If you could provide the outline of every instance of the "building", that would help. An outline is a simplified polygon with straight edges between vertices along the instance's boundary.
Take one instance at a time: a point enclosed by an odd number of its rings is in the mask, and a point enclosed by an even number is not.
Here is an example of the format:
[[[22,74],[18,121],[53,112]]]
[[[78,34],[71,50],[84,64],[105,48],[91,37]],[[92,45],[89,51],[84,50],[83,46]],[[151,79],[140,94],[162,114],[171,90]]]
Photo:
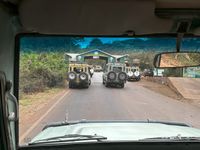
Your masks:
[[[200,78],[200,67],[190,67],[186,68],[183,68],[183,77],[199,78]]]
[[[71,62],[85,62],[86,59],[101,59],[106,61],[106,63],[119,62],[124,63],[128,58],[128,54],[122,55],[113,55],[111,54],[98,49],[94,49],[94,50],[87,51],[82,53],[65,53],[65,59]]]

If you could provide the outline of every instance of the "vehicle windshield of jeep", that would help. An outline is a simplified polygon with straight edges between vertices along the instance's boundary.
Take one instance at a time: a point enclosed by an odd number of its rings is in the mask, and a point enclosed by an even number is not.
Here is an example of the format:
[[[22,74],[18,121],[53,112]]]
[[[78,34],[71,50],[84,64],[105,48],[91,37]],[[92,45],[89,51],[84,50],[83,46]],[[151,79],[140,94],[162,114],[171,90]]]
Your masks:
[[[79,73],[83,72],[83,68],[78,67],[74,67],[74,72]]]
[[[113,67],[113,71],[117,73],[122,72],[123,71],[123,67]]]

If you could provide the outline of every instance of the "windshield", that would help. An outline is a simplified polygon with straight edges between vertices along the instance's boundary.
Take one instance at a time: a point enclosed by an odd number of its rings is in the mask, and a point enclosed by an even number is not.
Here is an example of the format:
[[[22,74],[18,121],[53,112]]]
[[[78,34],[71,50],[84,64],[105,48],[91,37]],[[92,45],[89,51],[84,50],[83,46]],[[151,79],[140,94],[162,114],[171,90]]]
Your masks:
[[[79,73],[83,72],[83,68],[74,67],[74,72]]]
[[[20,113],[19,128],[19,138],[20,144],[25,144],[30,142],[34,137],[41,142],[48,142],[55,141],[56,137],[64,136],[64,141],[74,141],[72,138],[88,140],[108,139],[115,139],[112,135],[125,132],[132,133],[128,138],[119,134],[118,139],[158,139],[162,137],[177,137],[177,131],[183,131],[182,137],[192,137],[192,135],[198,131],[192,132],[181,127],[170,125],[170,130],[165,126],[155,124],[147,127],[145,124],[151,120],[162,122],[175,122],[188,124],[200,130],[200,67],[176,68],[164,68],[160,69],[154,68],[153,61],[156,54],[163,52],[176,52],[176,38],[170,37],[117,37],[51,36],[45,35],[41,36],[31,35],[24,35],[19,37],[19,48],[20,52],[19,63],[19,109]],[[102,123],[98,124],[87,124],[81,125],[76,129],[76,125],[65,128],[60,127],[53,130],[53,127],[44,133],[40,134],[45,126],[51,124],[58,122],[62,122],[81,121],[81,120],[100,121],[120,121],[124,120],[131,121],[140,120],[145,122],[136,125],[122,124],[115,125]],[[184,38],[181,44],[181,51],[200,51],[200,38]],[[84,72],[82,68],[73,66],[79,64],[91,65],[92,71]],[[171,131],[175,134],[168,134],[167,131]],[[51,141],[43,140],[50,137]],[[123,64],[120,67],[116,64]],[[103,131],[108,131],[105,135]],[[51,136],[46,136],[51,133]]]
[[[122,69],[124,68],[121,67],[113,67],[113,71],[118,73],[124,71]]]

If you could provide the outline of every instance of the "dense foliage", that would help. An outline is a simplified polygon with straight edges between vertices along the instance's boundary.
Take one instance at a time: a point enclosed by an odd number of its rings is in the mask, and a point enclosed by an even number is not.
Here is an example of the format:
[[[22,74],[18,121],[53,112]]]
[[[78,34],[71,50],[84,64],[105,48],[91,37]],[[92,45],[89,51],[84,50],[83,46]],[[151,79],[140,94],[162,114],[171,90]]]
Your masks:
[[[47,37],[49,36],[44,37],[42,36],[31,36],[29,37],[22,37],[20,40],[20,49],[21,51],[30,52],[34,51],[35,52],[57,52],[59,49],[59,52],[65,52],[69,50],[69,52],[71,51],[75,51],[80,49],[80,45],[78,43],[84,40],[83,39],[83,38],[78,37],[74,37],[58,36],[57,37],[51,36]]]
[[[64,86],[65,82],[68,65],[64,58],[64,54],[62,53],[55,52],[41,53],[32,52],[26,53],[22,52],[20,55],[20,83],[19,88],[20,86],[20,91],[24,93],[31,93],[36,92],[43,91],[47,88]]]
[[[56,51],[58,50],[64,52],[82,52],[93,49],[100,49],[107,52],[115,52],[119,51],[121,53],[126,53],[132,51],[146,51],[144,52],[151,51],[175,51],[176,49],[176,38],[121,38],[121,40],[118,39],[120,38],[111,38],[113,37],[106,38],[100,37],[96,38],[88,37],[81,37],[59,36],[43,36],[39,37],[35,36],[25,37],[20,40],[21,50],[26,51],[31,51],[33,50],[38,52],[47,51]],[[199,44],[200,46],[200,39],[198,38],[184,38],[182,43],[181,46],[181,50],[192,50],[199,51],[200,49]],[[111,39],[110,42],[105,42],[106,40]],[[89,42],[88,39],[92,39]]]

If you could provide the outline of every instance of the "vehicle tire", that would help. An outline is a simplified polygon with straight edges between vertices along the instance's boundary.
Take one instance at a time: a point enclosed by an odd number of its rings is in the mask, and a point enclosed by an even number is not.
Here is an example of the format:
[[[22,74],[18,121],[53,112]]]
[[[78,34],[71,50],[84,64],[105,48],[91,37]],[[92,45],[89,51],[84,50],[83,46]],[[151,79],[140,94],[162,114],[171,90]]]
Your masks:
[[[107,78],[111,80],[115,80],[117,78],[117,74],[113,71],[111,71],[107,74]],[[110,76],[112,73],[113,77],[111,78]]]
[[[72,81],[76,80],[77,76],[78,75],[74,72],[69,72],[67,75],[67,80],[70,81],[71,80]],[[74,79],[70,79],[70,74],[74,76]]]
[[[83,72],[82,71],[79,75],[79,78],[82,82],[82,80],[87,81],[88,79],[89,78],[87,73]],[[86,77],[83,79],[80,77],[82,76]]]
[[[127,74],[123,72],[120,72],[118,75],[118,79],[121,81],[123,81],[127,80]],[[121,78],[122,77],[124,78]]]

